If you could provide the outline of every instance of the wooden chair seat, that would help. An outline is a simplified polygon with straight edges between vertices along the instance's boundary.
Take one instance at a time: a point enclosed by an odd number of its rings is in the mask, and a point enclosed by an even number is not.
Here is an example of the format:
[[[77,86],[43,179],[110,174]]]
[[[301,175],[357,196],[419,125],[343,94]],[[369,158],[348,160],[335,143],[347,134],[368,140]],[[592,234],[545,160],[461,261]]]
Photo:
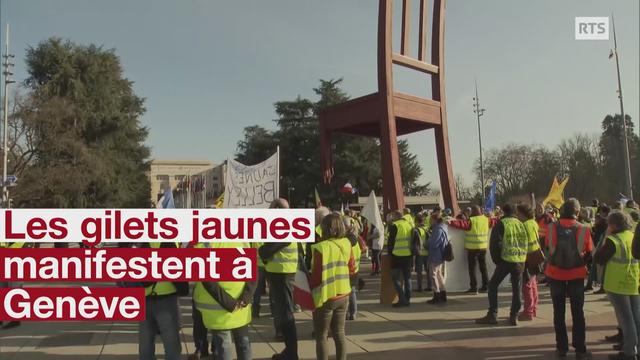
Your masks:
[[[453,172],[450,158],[444,89],[444,22],[445,0],[433,0],[433,11],[431,39],[431,61],[427,62],[427,0],[419,0],[419,18],[418,51],[417,58],[411,57],[409,44],[410,36],[411,0],[402,0],[402,17],[400,53],[394,53],[392,45],[392,16],[393,0],[379,0],[378,39],[378,92],[353,99],[321,110],[319,115],[321,158],[324,181],[329,183],[334,175],[331,156],[331,135],[335,132],[380,138],[383,182],[383,209],[386,211],[404,208],[404,200],[397,143],[397,137],[419,131],[433,129],[435,138],[441,189],[445,205],[457,211]],[[393,90],[393,65],[402,66],[431,77],[432,98],[428,99],[398,92]]]

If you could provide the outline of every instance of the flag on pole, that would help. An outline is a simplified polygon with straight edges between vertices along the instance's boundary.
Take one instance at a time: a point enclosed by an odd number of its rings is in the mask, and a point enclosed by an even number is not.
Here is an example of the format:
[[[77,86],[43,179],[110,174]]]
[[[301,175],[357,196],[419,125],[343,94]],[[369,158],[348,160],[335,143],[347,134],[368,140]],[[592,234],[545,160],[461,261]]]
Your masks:
[[[358,190],[351,185],[350,182],[346,182],[340,190],[341,193],[348,194],[355,194],[357,191]]]
[[[486,200],[484,208],[485,212],[489,213],[494,211],[495,210],[496,200],[496,181],[494,180],[493,179],[489,194]]]
[[[175,205],[173,195],[171,188],[167,188],[162,196],[159,200],[156,206],[158,209],[175,208]]]
[[[545,206],[549,204],[558,209],[561,207],[564,202],[563,192],[565,187],[568,182],[569,178],[567,176],[560,184],[554,175],[554,179],[548,194],[542,204]]]
[[[301,265],[296,272],[294,280],[293,289],[294,302],[299,305],[302,309],[307,310],[314,310],[315,306],[312,295],[309,283],[309,279],[308,274],[306,270],[306,266]]]
[[[320,196],[318,192],[317,187],[313,190],[315,190],[315,198],[316,208],[318,208],[322,206],[322,202]]]
[[[223,208],[224,204],[224,194],[225,193],[221,194],[215,202],[215,208],[219,208],[217,209]]]
[[[614,52],[611,48],[610,50],[610,53],[608,58],[610,59],[613,58],[614,54]]]
[[[368,223],[374,225],[378,231],[380,235],[384,233],[384,228],[382,219],[376,197],[374,191],[371,192],[364,207],[362,208],[361,215],[363,218],[367,219]],[[381,236],[378,238],[380,243],[378,248],[383,248],[384,236]]]

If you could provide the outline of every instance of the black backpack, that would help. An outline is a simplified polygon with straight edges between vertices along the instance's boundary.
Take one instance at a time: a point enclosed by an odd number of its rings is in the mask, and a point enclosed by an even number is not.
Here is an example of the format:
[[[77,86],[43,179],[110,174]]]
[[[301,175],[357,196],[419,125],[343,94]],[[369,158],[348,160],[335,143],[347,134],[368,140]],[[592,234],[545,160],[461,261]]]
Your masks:
[[[548,263],[556,267],[563,269],[569,269],[582,267],[586,265],[586,264],[581,254],[582,249],[578,249],[577,235],[579,231],[583,231],[579,226],[575,225],[569,228],[562,227],[559,223],[553,223],[549,228],[549,235],[555,227],[556,241],[555,250],[552,250],[553,246],[551,242],[548,245],[549,252]]]

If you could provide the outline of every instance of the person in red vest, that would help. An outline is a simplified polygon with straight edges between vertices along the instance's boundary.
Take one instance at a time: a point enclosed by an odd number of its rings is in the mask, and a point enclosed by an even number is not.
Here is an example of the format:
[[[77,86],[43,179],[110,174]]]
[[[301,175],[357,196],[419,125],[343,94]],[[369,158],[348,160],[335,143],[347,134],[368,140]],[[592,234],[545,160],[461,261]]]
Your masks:
[[[545,272],[550,287],[554,313],[554,325],[556,336],[556,352],[559,357],[565,357],[569,349],[569,344],[565,319],[566,305],[566,298],[569,297],[573,322],[572,335],[572,345],[576,351],[576,360],[591,359],[591,353],[586,350],[586,329],[584,313],[584,281],[587,275],[587,266],[592,260],[593,245],[590,228],[579,223],[577,217],[580,210],[580,204],[576,198],[570,198],[562,206],[559,220],[548,226],[544,249],[547,256],[547,264]]]

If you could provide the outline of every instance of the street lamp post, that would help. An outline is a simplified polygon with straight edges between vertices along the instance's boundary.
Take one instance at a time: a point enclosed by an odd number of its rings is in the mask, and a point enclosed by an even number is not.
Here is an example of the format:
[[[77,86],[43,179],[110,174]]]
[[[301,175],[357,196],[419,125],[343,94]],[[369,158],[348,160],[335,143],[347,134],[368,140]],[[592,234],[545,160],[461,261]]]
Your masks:
[[[8,150],[8,98],[9,84],[13,83],[9,76],[13,75],[11,68],[14,64],[9,61],[15,57],[9,53],[9,23],[6,27],[5,54],[2,56],[3,60],[4,90],[3,113],[3,165],[2,188],[2,208],[9,208],[9,196],[7,180]]]
[[[481,189],[482,201],[484,205],[485,199],[485,183],[484,176],[483,153],[482,142],[481,129],[480,118],[484,113],[485,109],[480,107],[478,92],[477,81],[475,81],[475,97],[473,98],[474,102],[474,108],[473,112],[477,115],[478,139],[479,147],[480,169],[480,175]]]
[[[614,45],[613,54],[615,57],[617,74],[618,94],[620,105],[620,112],[622,121],[623,135],[623,144],[624,150],[623,152],[625,168],[624,173],[626,195],[633,200],[633,194],[629,148],[627,132],[627,128],[623,104],[623,97],[621,85],[621,80],[617,42],[614,19],[612,14],[612,22]]]

